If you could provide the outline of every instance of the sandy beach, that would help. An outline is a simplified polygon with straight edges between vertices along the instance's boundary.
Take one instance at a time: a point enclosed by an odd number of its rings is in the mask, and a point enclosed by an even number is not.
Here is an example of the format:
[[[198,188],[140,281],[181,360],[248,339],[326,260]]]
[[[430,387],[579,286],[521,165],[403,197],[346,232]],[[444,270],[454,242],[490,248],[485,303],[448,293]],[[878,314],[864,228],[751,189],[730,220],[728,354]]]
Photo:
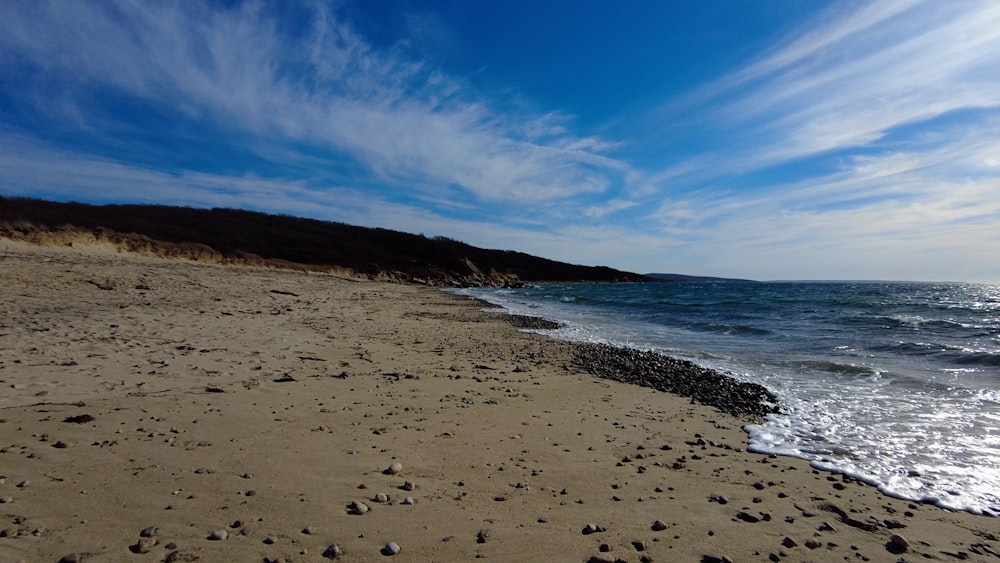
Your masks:
[[[110,246],[45,247],[0,240],[0,561],[422,561],[895,561],[1000,560],[1000,521],[895,499],[848,478],[814,470],[805,461],[747,453],[744,420],[666,392],[594,378],[574,364],[576,345],[517,330],[506,315],[482,312],[482,305],[432,288],[369,281],[328,274],[172,260],[119,252]]]

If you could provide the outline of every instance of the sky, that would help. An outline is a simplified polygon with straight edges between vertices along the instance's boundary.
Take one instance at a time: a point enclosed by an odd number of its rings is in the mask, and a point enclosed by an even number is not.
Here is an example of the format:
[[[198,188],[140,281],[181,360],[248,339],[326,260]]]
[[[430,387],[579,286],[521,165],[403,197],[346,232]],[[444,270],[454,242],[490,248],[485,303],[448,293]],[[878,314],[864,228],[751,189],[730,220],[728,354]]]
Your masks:
[[[853,279],[1000,282],[1000,3],[993,0],[771,1],[555,0],[349,0],[286,2],[151,0],[0,0],[0,195],[95,203],[139,203],[250,209],[454,238],[482,247],[516,250],[577,264],[604,265],[635,272],[666,272],[760,279]]]

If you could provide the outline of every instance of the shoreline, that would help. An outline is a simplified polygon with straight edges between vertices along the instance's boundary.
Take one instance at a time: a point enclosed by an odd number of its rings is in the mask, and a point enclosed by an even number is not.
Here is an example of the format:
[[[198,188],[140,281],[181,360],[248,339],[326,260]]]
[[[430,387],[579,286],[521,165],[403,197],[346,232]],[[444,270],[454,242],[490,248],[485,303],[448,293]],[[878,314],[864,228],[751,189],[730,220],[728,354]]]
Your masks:
[[[994,519],[893,499],[858,481],[812,469],[804,460],[748,453],[743,419],[665,392],[593,377],[578,363],[579,345],[524,331],[468,299],[429,288],[252,267],[212,265],[122,254],[102,248],[48,248],[0,240],[0,301],[8,312],[0,330],[0,560],[53,561],[74,553],[83,561],[258,560],[319,561],[340,551],[342,560],[383,560],[387,543],[401,547],[393,561],[501,560],[804,561],[956,559],[991,561],[1000,557]],[[351,503],[363,503],[370,510],[352,515]],[[398,461],[403,471],[383,473]],[[892,537],[905,536],[906,549]]]

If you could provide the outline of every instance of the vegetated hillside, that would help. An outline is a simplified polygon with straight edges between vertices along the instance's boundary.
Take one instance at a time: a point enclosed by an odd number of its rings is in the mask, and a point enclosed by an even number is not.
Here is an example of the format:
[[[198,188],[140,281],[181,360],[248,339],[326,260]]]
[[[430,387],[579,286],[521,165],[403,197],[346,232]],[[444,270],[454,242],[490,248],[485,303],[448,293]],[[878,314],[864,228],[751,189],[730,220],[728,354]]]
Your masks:
[[[666,273],[649,273],[644,275],[661,281],[676,282],[717,282],[726,283],[735,282],[758,283],[753,280],[734,278],[728,278],[705,276],[695,276],[682,274]]]
[[[142,205],[95,205],[0,197],[0,235],[23,240],[72,242],[74,236],[85,236],[111,243],[128,250],[191,258],[305,267],[310,269],[345,268],[367,277],[448,285],[500,285],[531,281],[581,281],[604,282],[653,281],[646,277],[605,267],[578,266],[546,259],[519,252],[483,249],[443,237],[432,238],[380,228],[369,228],[302,218],[231,209],[198,209],[182,207]]]

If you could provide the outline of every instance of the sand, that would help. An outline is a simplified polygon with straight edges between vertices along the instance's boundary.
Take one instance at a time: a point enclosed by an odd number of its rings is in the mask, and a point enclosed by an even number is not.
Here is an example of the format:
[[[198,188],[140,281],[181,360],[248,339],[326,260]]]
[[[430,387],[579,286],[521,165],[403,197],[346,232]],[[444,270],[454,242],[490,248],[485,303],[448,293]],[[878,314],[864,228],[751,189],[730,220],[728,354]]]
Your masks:
[[[573,345],[515,329],[500,314],[481,312],[481,305],[431,288],[379,283],[331,275],[161,259],[117,252],[108,246],[41,247],[0,240],[0,561],[56,561],[74,554],[80,561],[323,561],[337,545],[342,560],[455,561],[599,561],[796,561],[997,560],[1000,520],[889,498],[870,486],[812,469],[805,461],[747,453],[744,421],[674,395],[593,378],[572,367]],[[350,513],[355,500],[370,508],[365,514]],[[382,555],[390,541],[400,548],[397,555]],[[398,475],[384,472],[394,463],[402,464]]]

